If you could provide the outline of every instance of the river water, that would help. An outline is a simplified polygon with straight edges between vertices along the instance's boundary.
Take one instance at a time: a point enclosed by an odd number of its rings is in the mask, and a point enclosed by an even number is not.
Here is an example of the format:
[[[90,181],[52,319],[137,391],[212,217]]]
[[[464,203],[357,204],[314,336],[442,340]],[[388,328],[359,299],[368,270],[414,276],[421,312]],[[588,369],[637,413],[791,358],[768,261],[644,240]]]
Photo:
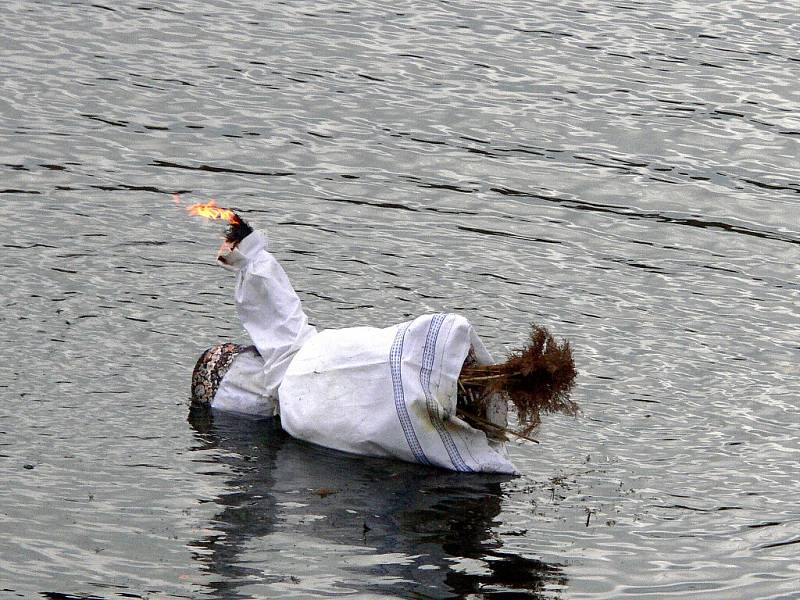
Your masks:
[[[567,598],[800,598],[800,283],[800,14],[796,0],[703,2],[433,2],[5,0],[2,15],[0,191],[2,312],[0,316],[0,598],[19,598]],[[536,434],[542,444],[510,444],[521,478],[463,476],[390,461],[359,459],[298,443],[270,423],[228,418],[186,420],[190,372],[200,351],[221,339],[247,341],[231,305],[232,276],[212,264],[222,227],[186,216],[181,203],[214,198],[270,232],[272,249],[291,276],[316,326],[387,325],[434,310],[465,314],[497,357],[521,344],[531,321],[541,323],[573,343],[580,375],[574,398],[583,408],[580,417],[549,416]]]

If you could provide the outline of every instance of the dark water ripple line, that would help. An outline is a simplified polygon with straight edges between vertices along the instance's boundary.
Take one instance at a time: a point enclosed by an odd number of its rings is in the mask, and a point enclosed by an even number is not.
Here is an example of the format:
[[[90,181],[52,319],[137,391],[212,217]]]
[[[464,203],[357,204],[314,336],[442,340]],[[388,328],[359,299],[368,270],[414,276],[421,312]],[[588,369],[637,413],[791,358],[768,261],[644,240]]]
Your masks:
[[[562,241],[542,238],[525,236],[518,234],[482,228],[457,225],[456,228],[461,231],[476,233],[483,235],[504,237],[528,241],[537,243],[552,244],[562,244]]]
[[[273,177],[283,177],[295,175],[295,173],[290,171],[262,171],[242,169],[230,167],[220,167],[206,164],[194,165],[186,165],[163,160],[154,159],[151,163],[152,166],[158,167],[219,173],[250,175]]]
[[[507,196],[534,199],[554,203],[579,210],[607,213],[634,219],[653,220],[659,222],[674,224],[705,229],[717,229],[722,231],[778,241],[800,246],[800,239],[782,235],[772,232],[756,230],[720,221],[705,220],[700,218],[674,217],[655,212],[640,212],[617,206],[603,205],[575,199],[562,198],[531,192],[525,192],[508,188],[494,187],[492,191]]]
[[[800,544],[800,537],[795,537],[787,540],[765,544],[758,547],[757,550],[762,550],[787,546],[796,544]]]
[[[326,202],[350,204],[358,206],[367,206],[382,209],[389,209],[410,212],[426,212],[453,215],[477,215],[477,212],[465,210],[450,210],[432,206],[415,206],[393,202],[371,201],[353,198],[349,198],[329,196],[317,198]],[[252,211],[255,212],[269,212],[267,211]]]
[[[631,175],[640,175],[658,181],[672,183],[683,183],[693,181],[713,181],[731,189],[740,189],[741,182],[765,189],[800,193],[800,184],[792,182],[774,183],[757,179],[752,176],[745,177],[728,174],[723,166],[713,166],[705,168],[700,173],[697,166],[664,165],[662,160],[652,163],[645,162],[634,157],[617,156],[603,152],[597,154],[597,149],[588,148],[580,153],[572,150],[520,145],[512,147],[493,146],[482,140],[474,140],[484,146],[480,148],[460,145],[454,140],[441,139],[434,142],[455,149],[461,149],[496,159],[515,154],[530,155],[542,160],[556,160],[565,164],[581,164],[608,169]],[[719,115],[734,115],[739,114],[719,109],[709,109],[710,114]],[[399,133],[400,137],[406,136],[413,140],[413,134]],[[678,101],[659,100],[676,104],[683,104]],[[673,175],[672,179],[664,179],[668,175]],[[462,134],[459,138],[466,139]]]
[[[175,193],[188,193],[184,190],[167,190],[154,186],[138,185],[120,184],[114,185],[92,184],[83,189],[89,188],[101,190],[106,192],[117,191],[149,192],[163,195],[167,195]],[[77,188],[71,188],[71,191],[77,191]]]
[[[581,164],[613,170],[629,175],[643,176],[649,180],[676,184],[699,181],[711,181],[730,189],[740,189],[740,184],[744,183],[764,189],[800,193],[800,183],[789,181],[782,183],[773,183],[745,176],[728,174],[722,166],[711,166],[702,171],[698,171],[696,166],[691,167],[666,165],[661,161],[650,163],[631,157],[625,157],[603,154],[593,156],[589,153],[580,153],[541,147],[523,147],[482,149],[478,150],[461,146],[471,152],[479,152],[493,158],[499,158],[505,155],[528,154],[547,160],[556,160],[566,165]]]

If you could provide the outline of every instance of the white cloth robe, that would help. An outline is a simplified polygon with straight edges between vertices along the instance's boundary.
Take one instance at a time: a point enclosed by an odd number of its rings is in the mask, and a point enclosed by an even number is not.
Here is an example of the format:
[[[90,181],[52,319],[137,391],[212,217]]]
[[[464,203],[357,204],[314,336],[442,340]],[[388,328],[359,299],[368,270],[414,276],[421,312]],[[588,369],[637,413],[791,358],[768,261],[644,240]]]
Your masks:
[[[240,242],[237,248],[220,256],[220,264],[237,272],[234,299],[239,317],[261,356],[246,354],[237,356],[212,401],[212,408],[265,416],[279,412],[282,428],[295,438],[354,454],[389,457],[466,472],[490,472],[518,474],[501,443],[487,439],[485,434],[456,417],[457,376],[471,347],[480,364],[492,363],[491,357],[466,318],[452,314],[431,314],[385,328],[363,327],[319,331],[309,325],[299,299],[281,266],[267,250],[264,234],[255,231]],[[496,424],[506,425],[506,403],[495,397],[487,417]]]

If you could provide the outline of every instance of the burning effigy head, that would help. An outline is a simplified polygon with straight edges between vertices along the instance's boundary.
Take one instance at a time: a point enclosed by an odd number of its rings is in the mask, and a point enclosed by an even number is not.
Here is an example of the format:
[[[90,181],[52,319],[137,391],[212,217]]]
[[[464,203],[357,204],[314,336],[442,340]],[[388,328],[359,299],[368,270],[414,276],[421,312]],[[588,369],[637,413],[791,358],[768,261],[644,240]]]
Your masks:
[[[252,232],[252,228],[235,212],[231,209],[217,206],[216,202],[213,199],[206,203],[196,203],[187,207],[188,214],[215,220],[219,219],[227,221],[228,225],[225,235],[226,243],[234,246]]]

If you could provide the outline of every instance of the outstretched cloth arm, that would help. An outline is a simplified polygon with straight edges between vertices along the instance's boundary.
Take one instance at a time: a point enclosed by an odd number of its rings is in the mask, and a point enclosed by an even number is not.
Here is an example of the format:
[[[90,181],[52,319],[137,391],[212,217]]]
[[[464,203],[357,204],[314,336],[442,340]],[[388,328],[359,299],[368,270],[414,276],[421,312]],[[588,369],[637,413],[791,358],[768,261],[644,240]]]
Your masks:
[[[237,276],[234,297],[237,313],[243,325],[264,361],[269,395],[273,395],[282,380],[290,361],[303,344],[317,333],[316,329],[308,324],[308,319],[286,273],[277,261],[266,249],[266,238],[260,231],[254,231],[238,244],[235,249],[221,252],[217,260],[225,267],[237,272]]]

